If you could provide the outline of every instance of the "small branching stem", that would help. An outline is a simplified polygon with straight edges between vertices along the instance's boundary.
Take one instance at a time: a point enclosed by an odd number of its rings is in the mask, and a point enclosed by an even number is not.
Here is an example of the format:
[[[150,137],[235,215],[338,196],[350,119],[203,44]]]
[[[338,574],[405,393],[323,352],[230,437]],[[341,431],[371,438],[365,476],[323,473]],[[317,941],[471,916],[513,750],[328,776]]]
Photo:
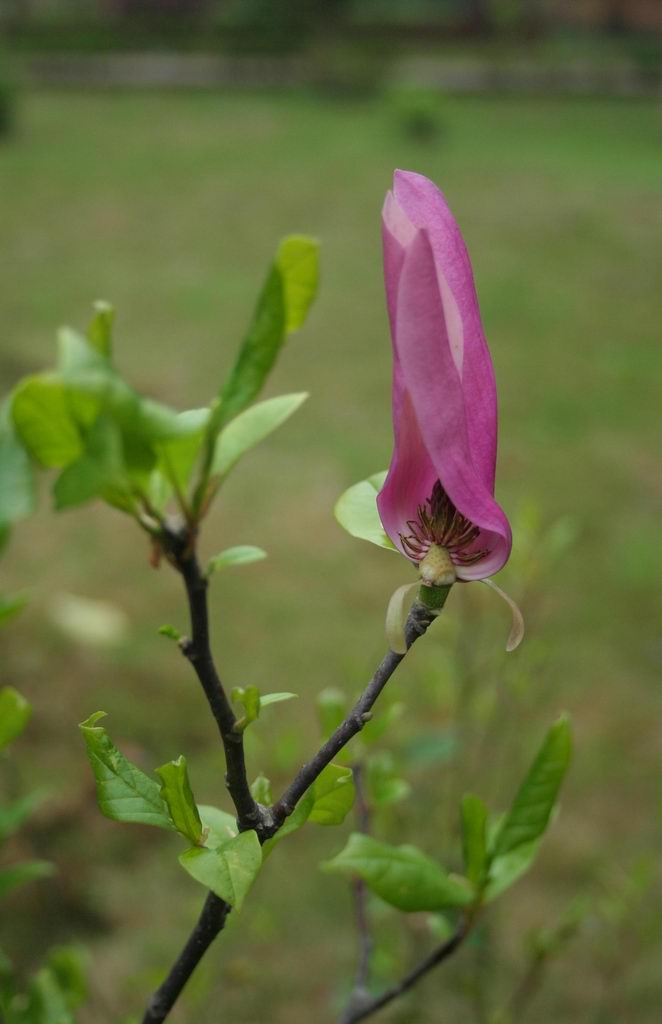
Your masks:
[[[181,575],[186,588],[191,624],[191,638],[181,643],[182,651],[194,669],[203,689],[220,734],[226,758],[226,784],[237,813],[238,828],[242,831],[254,828],[260,835],[262,823],[262,812],[250,792],[245,761],[243,733],[234,729],[237,720],[216,668],[210,644],[208,601],[208,580],[201,570],[195,550],[186,531],[179,532],[173,530],[167,533],[167,552],[172,563]]]
[[[235,806],[240,830],[255,829],[261,844],[275,834],[322,771],[371,718],[371,709],[405,655],[389,651],[347,717],[308,763],[302,767],[291,784],[272,808],[264,808],[258,805],[251,794],[247,776],[242,732],[234,729],[237,721],[215,665],[210,644],[207,592],[208,582],[200,567],[195,550],[195,536],[189,528],[175,528],[168,526],[163,529],[161,544],[168,559],[182,576],[188,599],[192,636],[181,644],[183,652],[196,672],[219,730],[226,757],[226,784]],[[141,1024],[162,1024],[206,951],[223,928],[230,910],[229,905],[210,892],[207,896],[202,912],[186,944],[165,980],[152,997]],[[439,600],[426,603],[418,599],[411,608],[405,627],[407,650],[423,635],[439,613],[447,595],[448,586]],[[430,967],[426,967],[412,980],[404,979],[402,991],[406,991]],[[355,1016],[347,1019],[347,1024],[364,1018]],[[397,994],[380,997],[387,1002]]]
[[[399,981],[387,989],[380,995],[366,1000],[359,1006],[350,1006],[341,1019],[340,1024],[356,1024],[370,1017],[415,986],[427,973],[446,960],[457,950],[466,937],[470,929],[472,920],[468,914],[462,920],[457,929],[451,937],[435,949],[415,967]]]

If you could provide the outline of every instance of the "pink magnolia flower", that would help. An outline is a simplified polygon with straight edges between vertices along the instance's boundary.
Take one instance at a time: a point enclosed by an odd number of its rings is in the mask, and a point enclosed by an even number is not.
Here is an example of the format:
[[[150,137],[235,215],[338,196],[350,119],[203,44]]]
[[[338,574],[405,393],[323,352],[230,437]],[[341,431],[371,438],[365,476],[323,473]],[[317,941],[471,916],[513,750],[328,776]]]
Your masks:
[[[388,192],[382,215],[386,293],[393,345],[393,402],[394,448],[389,471],[376,503],[384,529],[396,547],[419,567],[424,584],[445,584],[460,580],[482,580],[499,571],[509,558],[512,542],[510,526],[494,495],[497,430],[497,404],[493,367],[482,327],[470,261],[461,233],[441,191],[428,178],[412,172],[395,171],[393,191]]]

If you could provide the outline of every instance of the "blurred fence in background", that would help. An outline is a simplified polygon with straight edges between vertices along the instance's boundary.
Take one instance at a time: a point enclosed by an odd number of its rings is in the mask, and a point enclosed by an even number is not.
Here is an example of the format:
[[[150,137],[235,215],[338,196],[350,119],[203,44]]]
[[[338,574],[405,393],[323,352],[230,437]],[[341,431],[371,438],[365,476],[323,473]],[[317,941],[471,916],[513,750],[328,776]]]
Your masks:
[[[0,0],[0,24],[7,48],[13,52],[26,81],[47,86],[195,88],[311,85],[342,93],[362,93],[393,82],[467,93],[515,92],[631,95],[657,93],[662,87],[662,3],[651,0],[337,0],[140,0]]]

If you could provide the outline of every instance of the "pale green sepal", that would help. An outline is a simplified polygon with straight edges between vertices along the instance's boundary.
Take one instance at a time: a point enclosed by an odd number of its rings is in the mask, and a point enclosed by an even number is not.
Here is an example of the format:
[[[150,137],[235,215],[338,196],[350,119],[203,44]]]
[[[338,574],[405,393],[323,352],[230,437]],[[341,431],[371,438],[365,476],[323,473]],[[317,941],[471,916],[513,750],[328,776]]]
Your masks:
[[[344,529],[353,536],[370,542],[385,549],[393,551],[397,550],[383,528],[377,509],[376,498],[383,485],[387,470],[372,476],[352,486],[341,495],[334,508],[335,518]]]

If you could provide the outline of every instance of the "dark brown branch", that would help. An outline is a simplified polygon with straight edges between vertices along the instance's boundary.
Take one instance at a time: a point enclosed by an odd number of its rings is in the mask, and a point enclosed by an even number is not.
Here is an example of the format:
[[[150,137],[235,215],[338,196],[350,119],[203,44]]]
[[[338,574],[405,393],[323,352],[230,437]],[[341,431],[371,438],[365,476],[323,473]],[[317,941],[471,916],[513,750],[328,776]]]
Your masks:
[[[219,729],[227,760],[226,782],[237,811],[239,827],[244,830],[254,828],[262,843],[278,831],[301,797],[338,752],[361,730],[370,717],[371,709],[387,682],[405,656],[389,651],[361,696],[345,720],[311,760],[304,766],[274,808],[263,808],[254,801],[247,782],[242,734],[234,731],[236,720],[215,667],[210,647],[207,596],[207,579],[202,573],[188,531],[167,529],[162,540],[169,559],[184,579],[189,603],[192,637],[181,646],[196,671]],[[153,996],[142,1024],[162,1024],[206,950],[222,929],[231,907],[209,892],[199,919],[181,954],[166,979]],[[405,628],[407,650],[428,628],[439,612],[416,600],[409,614]]]
[[[261,835],[264,815],[250,792],[245,762],[243,733],[234,729],[237,721],[216,669],[210,644],[207,590],[209,581],[202,572],[194,549],[187,532],[172,531],[166,533],[169,557],[172,563],[182,576],[187,594],[191,625],[191,638],[181,641],[182,650],[196,672],[219,730],[226,758],[226,784],[237,813],[238,826],[241,831],[254,829]]]
[[[349,1008],[341,1019],[341,1024],[355,1024],[371,1016],[413,987],[422,978],[429,972],[447,959],[455,952],[465,939],[471,925],[471,919],[468,915],[462,921],[455,933],[445,942],[438,947],[398,982],[377,997],[367,1000],[360,1006],[355,1005]]]
[[[389,651],[356,703],[345,719],[309,762],[303,765],[293,781],[272,808],[273,832],[277,831],[294,809],[298,801],[314,782],[323,770],[357,733],[359,733],[371,716],[371,710],[382,691],[405,655]],[[416,600],[409,614],[405,628],[407,650],[426,631],[438,613]]]
[[[203,909],[196,925],[180,954],[165,980],[153,995],[143,1018],[142,1024],[162,1024],[168,1015],[198,964],[211,944],[223,928],[230,909],[229,905],[210,892],[207,896]]]

